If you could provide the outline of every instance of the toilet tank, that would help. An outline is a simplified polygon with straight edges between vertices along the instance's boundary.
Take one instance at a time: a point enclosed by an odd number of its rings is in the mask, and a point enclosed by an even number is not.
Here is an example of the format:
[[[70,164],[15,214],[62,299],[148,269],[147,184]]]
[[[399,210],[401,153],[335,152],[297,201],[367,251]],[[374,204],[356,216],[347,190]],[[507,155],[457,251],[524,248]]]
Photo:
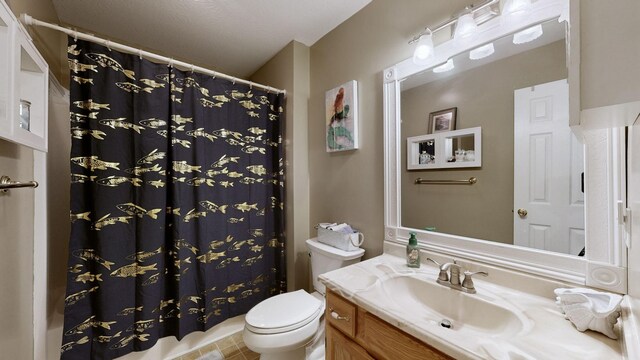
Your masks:
[[[346,251],[318,242],[316,238],[306,240],[310,256],[311,268],[314,289],[324,295],[326,293],[324,285],[318,280],[318,276],[324,273],[334,270],[359,262],[364,253],[364,249],[359,249],[355,251]]]

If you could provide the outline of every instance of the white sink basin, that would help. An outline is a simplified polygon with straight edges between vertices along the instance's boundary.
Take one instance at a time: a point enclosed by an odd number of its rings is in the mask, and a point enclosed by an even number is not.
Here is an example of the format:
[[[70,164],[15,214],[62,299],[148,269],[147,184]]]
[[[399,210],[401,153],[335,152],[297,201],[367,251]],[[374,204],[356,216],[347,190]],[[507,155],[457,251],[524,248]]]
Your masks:
[[[415,315],[416,322],[423,321],[427,323],[431,323],[435,326],[440,326],[442,320],[448,320],[452,325],[450,330],[458,332],[480,332],[485,335],[515,334],[521,331],[524,326],[522,319],[511,310],[500,305],[480,294],[469,294],[437,284],[434,280],[424,280],[409,276],[396,276],[382,280],[382,288],[391,301],[396,303],[401,309]]]

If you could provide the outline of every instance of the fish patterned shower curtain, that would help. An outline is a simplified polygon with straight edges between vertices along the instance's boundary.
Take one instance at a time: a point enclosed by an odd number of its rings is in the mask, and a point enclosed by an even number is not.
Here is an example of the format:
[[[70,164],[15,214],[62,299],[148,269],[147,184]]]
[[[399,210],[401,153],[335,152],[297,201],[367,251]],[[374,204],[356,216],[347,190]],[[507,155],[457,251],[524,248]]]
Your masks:
[[[134,55],[121,53],[96,44],[70,38],[68,51],[71,74],[71,230],[61,359],[110,359],[150,348],[162,337],[173,336],[179,339],[194,331],[205,331],[225,319],[242,314],[267,297],[285,291],[284,230],[283,95],[261,91],[230,81],[154,63]]]

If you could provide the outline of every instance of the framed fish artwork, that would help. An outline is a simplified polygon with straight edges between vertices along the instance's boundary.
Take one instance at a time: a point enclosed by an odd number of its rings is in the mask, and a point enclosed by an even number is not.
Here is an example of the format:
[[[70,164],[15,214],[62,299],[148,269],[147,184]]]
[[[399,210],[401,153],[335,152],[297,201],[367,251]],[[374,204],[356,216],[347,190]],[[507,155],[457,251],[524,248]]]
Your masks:
[[[345,151],[358,149],[359,145],[358,116],[358,107],[357,82],[352,80],[326,92],[325,99],[326,145],[326,152],[332,152]]]

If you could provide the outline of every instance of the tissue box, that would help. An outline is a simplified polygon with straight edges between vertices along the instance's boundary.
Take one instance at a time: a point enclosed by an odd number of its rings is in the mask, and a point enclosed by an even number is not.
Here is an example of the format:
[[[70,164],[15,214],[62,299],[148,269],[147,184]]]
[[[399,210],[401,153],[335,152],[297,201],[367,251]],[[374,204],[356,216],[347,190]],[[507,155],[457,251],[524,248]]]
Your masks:
[[[319,242],[323,243],[342,250],[347,251],[354,251],[358,250],[361,243],[362,233],[358,232],[349,234],[346,234],[327,229],[319,226],[317,229],[317,238]]]

